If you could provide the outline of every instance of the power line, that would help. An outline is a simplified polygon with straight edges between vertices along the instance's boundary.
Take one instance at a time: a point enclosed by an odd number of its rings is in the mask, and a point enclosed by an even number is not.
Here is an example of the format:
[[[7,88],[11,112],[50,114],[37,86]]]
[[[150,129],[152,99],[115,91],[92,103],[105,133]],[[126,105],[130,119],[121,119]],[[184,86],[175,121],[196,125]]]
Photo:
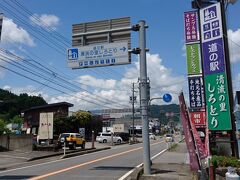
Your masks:
[[[39,81],[27,76],[13,70],[2,65],[0,65],[0,67],[12,72],[20,76],[24,77],[37,83],[41,84],[50,88],[57,91],[62,93],[65,94],[73,96],[79,99],[87,102],[93,104],[100,106],[103,106],[109,108],[113,108],[102,104],[98,104],[98,103],[87,100],[73,95],[58,89],[51,86],[43,83]]]
[[[46,69],[39,69],[45,73],[49,73],[50,76],[51,74],[50,78],[45,76],[44,74],[38,74],[35,72],[30,71],[32,70],[28,70],[26,66],[22,65],[17,65],[20,63],[15,61],[11,62],[7,61],[3,59],[1,60],[5,62],[6,62],[27,72],[40,78],[42,78],[47,81],[55,84],[59,86],[74,92],[78,92],[80,88],[81,89],[82,89],[88,93],[92,94],[91,93],[86,90],[67,81],[61,78],[59,79],[62,81],[74,87],[74,89],[67,87],[52,80],[52,78],[60,78],[54,73],[50,73],[45,70]],[[109,100],[110,99],[101,98],[103,97],[99,96],[93,94],[89,96],[95,96],[90,98],[94,98],[99,100],[98,101],[105,103],[110,103],[108,102],[119,104],[118,102]],[[10,59],[8,60],[13,60],[5,56],[3,57]],[[25,60],[22,61],[25,62]]]
[[[44,24],[39,18],[35,17],[36,21],[37,21],[42,24],[43,23],[43,26],[46,28],[42,28],[38,23],[36,23],[46,34],[50,34],[49,39],[52,39],[52,34],[56,36],[53,37],[59,36],[57,37],[61,37],[61,40],[65,42],[63,43],[69,47],[71,45],[67,39],[59,33],[51,28],[45,25]],[[13,3],[15,2],[15,6],[17,6],[22,9],[22,11],[16,10],[19,12],[21,16],[23,16],[28,17],[21,12],[24,12],[33,17],[35,15],[25,7],[19,3],[19,2],[15,0],[16,1],[11,0],[12,4]],[[121,74],[117,72],[117,73],[112,70],[113,69],[105,70],[105,73],[99,73],[100,69],[98,69],[98,71],[94,69],[88,71],[91,71],[98,74],[99,77],[99,74],[102,78],[106,73],[108,73],[112,75],[121,77]],[[25,26],[29,27],[30,26],[26,24],[26,21],[25,21],[20,17],[16,15],[17,14],[12,12],[14,11],[9,10],[9,8],[8,7],[8,11],[11,11],[11,14],[15,14],[15,16],[14,17],[18,19],[20,18],[22,23],[24,21]],[[62,51],[57,50],[56,47],[52,47],[52,45],[47,44],[48,46],[53,48],[53,49],[58,51],[58,52],[62,54]],[[13,7],[11,8],[17,9],[14,7],[4,0],[4,2],[8,4],[8,6]],[[41,40],[40,41],[46,44],[46,42]],[[38,33],[42,34],[42,31],[38,32]],[[30,27],[32,30],[32,26],[34,28],[30,23],[31,27]],[[39,38],[34,35],[38,40]],[[56,41],[54,42],[58,43],[58,41]],[[4,6],[5,8],[6,10],[6,6]],[[53,44],[51,40],[50,42]],[[49,31],[45,30],[48,29]],[[36,33],[35,30],[34,32]],[[106,77],[105,79],[107,79]]]
[[[10,11],[11,13],[14,14],[14,17],[16,17],[18,19],[18,15],[16,15],[16,13],[12,13],[13,11],[11,11],[9,8],[6,7],[6,6],[4,6],[6,10],[7,9],[8,10],[8,13]],[[20,22],[21,22],[26,25],[26,26],[29,27],[29,25],[27,23],[26,24],[24,20],[22,20],[22,18],[20,18],[21,20]],[[29,63],[29,61],[26,60],[23,60],[25,63]],[[35,36],[36,38],[43,42],[41,39]],[[54,75],[54,73],[51,74],[50,72],[47,72],[47,73],[50,73],[51,75]],[[49,44],[48,43],[44,42],[47,45],[49,46]],[[42,71],[47,71],[45,69],[42,69]],[[33,28],[31,27],[30,28],[35,32],[35,30],[33,30]],[[114,75],[113,73],[110,73],[108,72],[110,74],[112,75],[112,74]],[[100,73],[101,75],[105,73]],[[56,50],[56,48],[55,47],[53,47]],[[43,34],[40,33],[43,36]],[[5,0],[4,2],[6,2]],[[14,8],[16,10],[16,8]],[[57,48],[59,48],[58,46]],[[17,1],[14,1],[17,2]],[[32,65],[29,65],[32,66]],[[59,77],[56,77],[59,78]],[[13,1],[12,2],[13,2]],[[19,12],[19,11],[18,11]],[[22,14],[22,13],[21,13]],[[38,19],[39,20],[39,19]],[[38,34],[39,34],[39,33]],[[46,38],[45,39],[46,39]],[[54,44],[55,45],[55,44]],[[35,68],[35,67],[34,67]],[[39,67],[38,67],[39,68]],[[93,71],[94,71],[94,70]],[[96,73],[96,72],[95,72]],[[98,73],[98,72],[97,72]],[[116,74],[116,73],[115,73]],[[69,82],[68,82],[69,83]],[[86,85],[86,84],[85,84]],[[89,86],[89,85],[88,86]]]

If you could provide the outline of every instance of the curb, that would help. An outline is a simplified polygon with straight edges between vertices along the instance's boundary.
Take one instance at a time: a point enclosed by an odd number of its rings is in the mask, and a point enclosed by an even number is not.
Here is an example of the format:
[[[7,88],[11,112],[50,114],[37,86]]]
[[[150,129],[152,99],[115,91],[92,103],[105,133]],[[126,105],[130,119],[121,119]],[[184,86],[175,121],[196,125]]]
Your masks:
[[[140,166],[135,167],[131,173],[126,177],[125,176],[124,180],[138,180],[143,173],[143,164],[138,165]],[[182,141],[186,138],[184,138],[180,140],[175,144],[178,144],[182,142],[184,142]],[[163,153],[161,154],[163,154],[168,151],[169,147],[168,149],[164,149]],[[155,158],[151,159],[152,160]]]
[[[66,152],[66,155],[61,157],[61,159],[71,157],[85,154],[95,152],[104,150],[111,149],[111,147],[104,147],[106,148],[92,149],[88,149],[79,151],[75,152],[77,151],[71,152]],[[35,157],[31,158],[27,160],[28,162],[31,161],[42,159],[50,157],[58,156],[63,155],[63,152],[59,152],[61,153],[58,153],[47,155]]]
[[[91,149],[87,151],[83,151],[72,153],[66,154],[66,155],[61,157],[61,159],[63,159],[76,156],[82,155],[94,152],[98,152],[99,151],[111,149],[111,147],[104,147],[106,148],[92,149]]]

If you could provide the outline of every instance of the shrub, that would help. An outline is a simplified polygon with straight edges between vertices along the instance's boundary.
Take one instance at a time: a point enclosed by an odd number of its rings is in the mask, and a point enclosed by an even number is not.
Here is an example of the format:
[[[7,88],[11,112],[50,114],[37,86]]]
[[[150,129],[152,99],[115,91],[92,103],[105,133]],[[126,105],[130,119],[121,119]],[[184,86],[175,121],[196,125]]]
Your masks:
[[[220,156],[213,156],[211,160],[212,163],[215,168],[218,167],[229,167],[227,166],[235,167],[239,168],[240,166],[240,161],[238,161],[238,159],[234,157]]]

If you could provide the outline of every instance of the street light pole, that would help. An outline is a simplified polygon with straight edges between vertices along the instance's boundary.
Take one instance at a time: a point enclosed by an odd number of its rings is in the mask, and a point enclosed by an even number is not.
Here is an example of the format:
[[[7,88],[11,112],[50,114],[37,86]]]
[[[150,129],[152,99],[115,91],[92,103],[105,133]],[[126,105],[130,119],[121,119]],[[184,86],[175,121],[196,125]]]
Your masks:
[[[135,142],[134,135],[134,128],[135,130],[134,125],[135,127],[134,123],[135,117],[134,115],[135,111],[134,105],[135,101],[134,92],[135,92],[134,88],[134,84],[133,82],[132,96],[132,138],[133,144]]]

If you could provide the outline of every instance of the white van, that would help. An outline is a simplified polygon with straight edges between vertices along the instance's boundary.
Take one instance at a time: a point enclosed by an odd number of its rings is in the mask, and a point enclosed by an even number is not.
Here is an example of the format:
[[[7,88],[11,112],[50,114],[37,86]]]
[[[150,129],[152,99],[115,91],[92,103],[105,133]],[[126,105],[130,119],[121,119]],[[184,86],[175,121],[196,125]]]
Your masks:
[[[110,142],[112,141],[111,132],[102,132],[98,133],[98,134],[96,138],[96,141],[100,143],[105,143]],[[113,136],[113,142],[116,143],[120,144],[122,142],[122,138],[118,136],[114,135]]]

